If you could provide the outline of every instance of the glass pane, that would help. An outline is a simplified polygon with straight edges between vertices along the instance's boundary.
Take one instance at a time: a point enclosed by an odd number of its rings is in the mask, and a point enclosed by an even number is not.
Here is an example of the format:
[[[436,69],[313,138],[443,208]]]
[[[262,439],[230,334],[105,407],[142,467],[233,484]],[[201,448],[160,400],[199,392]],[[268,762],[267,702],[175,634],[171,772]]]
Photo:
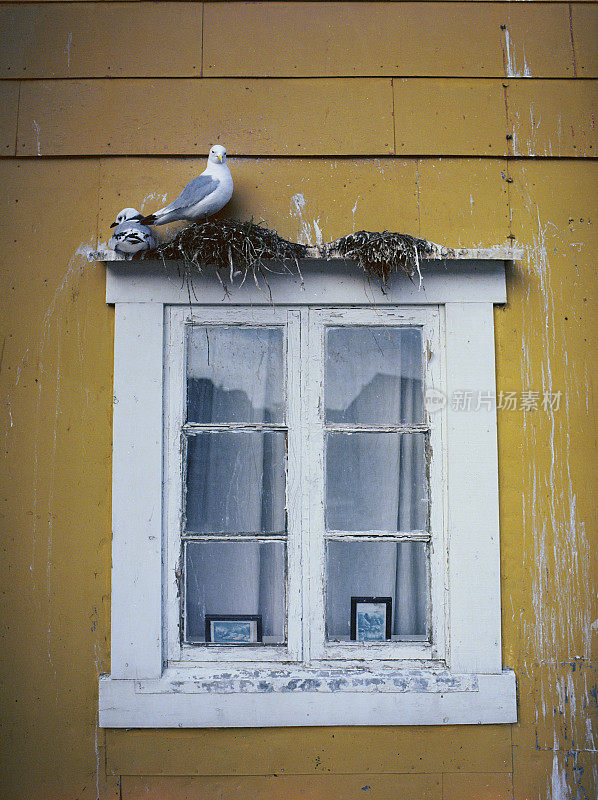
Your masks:
[[[391,532],[400,531],[425,530],[427,526],[428,495],[427,490],[425,443],[426,434],[422,433],[407,434],[359,432],[355,433],[328,433],[326,456],[326,524],[328,530],[353,531],[382,530]]]
[[[329,328],[327,332],[325,387],[326,422],[381,424],[418,423],[423,422],[423,396],[422,335],[420,327],[347,327]]]
[[[284,543],[191,541],[186,543],[186,618],[187,642],[202,642],[206,640],[206,614],[229,618],[215,621],[220,624],[211,630],[210,641],[226,644],[256,643],[257,625],[248,624],[254,620],[234,620],[236,616],[260,616],[262,643],[282,643],[285,639],[285,597],[286,551]]]
[[[351,597],[372,598],[391,598],[392,640],[410,640],[421,641],[427,639],[427,609],[428,601],[427,546],[426,542],[366,542],[328,541],[327,566],[327,639],[338,641],[349,641],[351,634]],[[380,609],[376,608],[374,617],[367,605],[361,608],[366,616],[361,618],[354,634],[362,640],[385,642],[384,617],[380,618]]]
[[[286,433],[281,431],[211,431],[189,436],[187,440],[186,509],[186,530],[201,533],[284,533],[286,526],[285,503],[285,469]]]
[[[187,421],[203,424],[233,422],[283,422],[283,407],[284,401],[283,330],[279,328],[228,326],[194,326],[188,329],[187,366]]]

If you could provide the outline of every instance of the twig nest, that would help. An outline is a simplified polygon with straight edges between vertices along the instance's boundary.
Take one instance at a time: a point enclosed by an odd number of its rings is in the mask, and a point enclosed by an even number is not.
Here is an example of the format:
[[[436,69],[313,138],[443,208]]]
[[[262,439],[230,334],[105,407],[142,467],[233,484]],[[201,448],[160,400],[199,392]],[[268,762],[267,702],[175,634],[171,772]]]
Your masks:
[[[364,231],[353,233],[329,243],[314,247],[288,241],[269,229],[252,221],[220,220],[192,224],[179,231],[171,240],[158,244],[155,249],[144,253],[142,257],[183,262],[185,272],[190,278],[194,271],[202,272],[209,268],[214,269],[221,283],[230,282],[240,274],[244,280],[249,273],[255,281],[259,277],[266,278],[266,273],[272,271],[267,262],[276,262],[300,275],[299,259],[311,257],[324,258],[338,258],[356,261],[367,276],[378,278],[384,289],[393,273],[403,273],[411,279],[417,274],[421,283],[420,258],[435,251],[432,243],[409,235],[384,231],[380,233]]]
[[[215,267],[219,275],[223,272],[229,273],[231,281],[235,272],[240,271],[243,275],[261,273],[266,267],[265,262],[275,260],[285,263],[290,261],[298,266],[298,259],[307,257],[307,247],[284,239],[274,232],[253,222],[238,222],[231,219],[215,222],[208,221],[191,225],[179,231],[172,240],[159,244],[154,251],[145,254],[145,257],[153,257],[157,255],[165,260],[183,260],[187,267],[192,267],[201,272],[209,266]]]
[[[325,257],[331,258],[338,257],[357,261],[367,275],[379,277],[383,285],[387,285],[391,274],[401,272],[405,274],[411,279],[417,274],[421,279],[420,266],[420,259],[433,251],[433,245],[429,242],[410,235],[386,231],[380,232],[358,231],[323,246]]]

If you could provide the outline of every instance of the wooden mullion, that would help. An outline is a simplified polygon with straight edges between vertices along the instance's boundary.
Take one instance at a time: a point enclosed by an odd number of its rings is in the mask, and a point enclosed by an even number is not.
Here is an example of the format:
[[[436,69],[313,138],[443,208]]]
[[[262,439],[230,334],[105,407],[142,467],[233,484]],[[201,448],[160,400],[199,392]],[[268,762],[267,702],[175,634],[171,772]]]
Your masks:
[[[270,431],[280,431],[285,432],[289,430],[287,424],[269,423],[215,423],[205,424],[187,423],[182,426],[182,433],[191,435],[203,432],[217,432],[221,431],[228,432],[247,431],[251,432]]]
[[[244,532],[238,534],[234,533],[215,533],[183,532],[181,538],[186,541],[229,541],[233,542],[237,541],[266,543],[276,541],[287,542],[287,534],[277,533],[270,535],[260,532],[255,534]]]
[[[383,531],[347,531],[327,530],[325,535],[327,540],[346,541],[372,541],[407,542],[411,541],[416,542],[430,542],[431,536],[428,531],[393,532]]]
[[[356,433],[382,433],[386,432],[410,434],[411,433],[430,433],[430,426],[426,424],[419,424],[409,425],[405,424],[391,425],[383,425],[349,424],[339,423],[326,423],[324,427],[327,432]]]

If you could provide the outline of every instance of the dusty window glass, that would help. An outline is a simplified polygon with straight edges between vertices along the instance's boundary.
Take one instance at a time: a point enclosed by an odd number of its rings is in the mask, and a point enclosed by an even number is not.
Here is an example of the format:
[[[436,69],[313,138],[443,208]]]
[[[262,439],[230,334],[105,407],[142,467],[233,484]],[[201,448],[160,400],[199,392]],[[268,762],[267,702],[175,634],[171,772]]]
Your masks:
[[[284,643],[285,637],[285,592],[286,550],[284,542],[226,541],[187,541],[185,553],[186,575],[185,597],[186,613],[186,640],[193,643],[205,643],[206,615],[229,616],[234,623],[234,616],[259,615],[261,619],[261,643],[268,644]],[[248,644],[260,642],[235,640],[231,633],[231,642],[221,641],[221,644]]]
[[[186,486],[186,504],[185,527],[188,532],[240,534],[244,533],[285,535],[285,473],[286,433],[282,431],[236,431],[203,431],[187,437]]]
[[[421,641],[427,639],[427,606],[428,598],[427,543],[418,541],[347,541],[331,540],[327,546],[327,634],[329,639],[335,641],[348,641],[350,636],[350,623],[351,597],[388,597],[392,598],[391,613],[391,641]]]
[[[383,635],[380,642],[405,640],[420,641],[428,639],[428,574],[429,502],[427,455],[428,430],[424,422],[423,397],[423,348],[421,327],[412,326],[334,326],[327,329],[325,341],[325,512],[327,544],[326,627],[328,641],[350,641],[352,597],[383,597],[390,600],[392,618],[390,640]],[[392,537],[401,534],[401,541],[393,541]],[[370,534],[370,540],[363,540],[363,534]]]
[[[206,326],[192,325],[187,340],[187,421],[198,423],[280,423],[284,421],[284,374],[283,333],[281,328],[234,326]]]
[[[285,642],[286,545],[286,483],[287,431],[285,425],[285,343],[282,327],[237,325],[192,325],[187,326],[186,361],[186,423],[183,428],[184,464],[184,513],[181,557],[185,580],[184,603],[184,640],[190,643],[237,644],[277,644]],[[216,620],[212,638],[208,638],[212,617]]]
[[[326,421],[375,425],[423,422],[423,395],[422,388],[423,374],[421,329],[413,327],[332,327],[327,330],[325,374],[325,393]]]
[[[425,433],[371,432],[328,432],[326,439],[326,521],[328,530],[353,531],[379,530],[388,532],[422,530],[426,527],[428,499],[425,454]]]

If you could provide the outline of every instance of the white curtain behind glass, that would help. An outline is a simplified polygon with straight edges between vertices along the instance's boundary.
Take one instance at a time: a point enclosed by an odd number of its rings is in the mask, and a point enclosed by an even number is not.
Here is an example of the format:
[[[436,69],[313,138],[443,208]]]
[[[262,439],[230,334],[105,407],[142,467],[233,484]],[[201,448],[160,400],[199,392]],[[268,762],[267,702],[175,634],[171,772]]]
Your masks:
[[[427,497],[425,435],[382,432],[338,433],[328,432],[327,437],[327,530],[407,532],[427,529]],[[329,330],[327,339],[326,422],[373,425],[421,422],[423,418],[422,343],[419,328],[337,328]],[[327,626],[329,638],[347,637],[349,633],[351,596],[389,596],[393,598],[393,636],[422,637],[426,634],[427,590],[426,545],[418,542],[353,542],[329,542],[328,568]]]
[[[282,431],[245,431],[201,432],[187,439],[186,530],[193,533],[260,534],[285,534],[285,471],[286,434]],[[194,326],[189,330],[187,358],[187,420],[198,424],[283,422],[284,375],[282,330],[278,328],[254,328],[238,326]],[[188,544],[187,579],[188,625],[196,630],[195,637],[203,638],[203,618],[204,614],[263,614],[263,635],[282,638],[284,629],[284,580],[286,559],[284,545],[260,546],[254,542],[239,542]]]
[[[285,546],[283,542],[237,542],[191,541],[186,544],[187,553],[186,590],[187,630],[189,637],[194,640],[204,640],[205,614],[262,614],[262,635],[279,642],[284,641],[285,599],[284,594],[285,572]]]

